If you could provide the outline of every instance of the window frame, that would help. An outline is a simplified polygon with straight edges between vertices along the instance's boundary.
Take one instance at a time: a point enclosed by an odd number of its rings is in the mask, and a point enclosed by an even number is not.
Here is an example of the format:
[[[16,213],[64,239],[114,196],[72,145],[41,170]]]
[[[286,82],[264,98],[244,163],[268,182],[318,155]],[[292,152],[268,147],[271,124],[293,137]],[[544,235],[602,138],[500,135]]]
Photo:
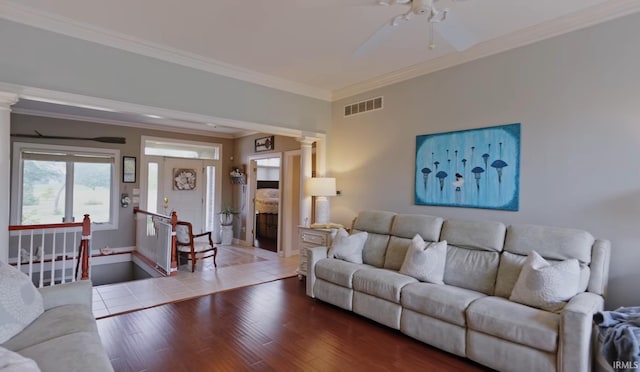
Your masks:
[[[14,142],[13,145],[11,180],[12,185],[10,199],[10,220],[12,224],[17,225],[21,224],[21,220],[23,207],[22,203],[23,187],[23,152],[30,150],[39,151],[65,152],[74,154],[105,156],[113,157],[111,176],[110,211],[110,222],[92,222],[92,231],[99,230],[117,230],[119,227],[119,194],[120,184],[119,180],[120,168],[120,152],[118,149],[100,148],[94,148],[74,146],[21,142]],[[73,182],[73,178],[67,174],[66,183]],[[83,216],[73,216],[76,222],[80,222]],[[67,212],[68,205],[65,205],[65,217]]]

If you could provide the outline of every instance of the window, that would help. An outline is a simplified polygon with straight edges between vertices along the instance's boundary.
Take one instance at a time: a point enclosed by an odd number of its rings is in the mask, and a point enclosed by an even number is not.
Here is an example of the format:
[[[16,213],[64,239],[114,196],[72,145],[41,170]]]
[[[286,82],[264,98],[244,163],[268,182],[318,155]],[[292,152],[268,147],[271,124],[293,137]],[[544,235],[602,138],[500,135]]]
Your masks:
[[[12,193],[12,222],[19,224],[42,224],[81,221],[84,214],[89,214],[92,222],[100,225],[104,228],[117,228],[117,216],[118,164],[119,150],[82,148],[77,147],[20,143],[14,143],[14,171]]]
[[[157,139],[143,139],[145,155],[152,156],[161,156],[185,158],[219,160],[220,149],[218,145],[214,144],[208,145],[198,144],[191,142],[175,142]]]

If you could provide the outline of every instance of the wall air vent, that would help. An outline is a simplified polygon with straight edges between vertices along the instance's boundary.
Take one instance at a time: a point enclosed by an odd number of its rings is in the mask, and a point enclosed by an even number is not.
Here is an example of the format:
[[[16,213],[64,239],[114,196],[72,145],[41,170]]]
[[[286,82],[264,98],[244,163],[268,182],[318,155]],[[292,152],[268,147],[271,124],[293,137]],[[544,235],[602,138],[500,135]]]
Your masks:
[[[383,107],[383,96],[366,100],[344,106],[344,116],[347,117],[354,115],[376,110],[381,110]]]

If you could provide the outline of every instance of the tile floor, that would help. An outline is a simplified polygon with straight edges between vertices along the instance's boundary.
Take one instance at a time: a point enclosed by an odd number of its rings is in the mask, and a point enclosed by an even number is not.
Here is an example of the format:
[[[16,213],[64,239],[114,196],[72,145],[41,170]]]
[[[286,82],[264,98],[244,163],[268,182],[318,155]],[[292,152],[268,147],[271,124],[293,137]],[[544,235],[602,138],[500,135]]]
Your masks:
[[[218,252],[218,258],[227,249],[240,253],[253,255],[263,259],[261,261],[214,268],[212,259],[198,260],[194,274],[190,269],[190,264],[181,266],[176,276],[170,277],[153,278],[128,282],[97,286],[93,288],[93,312],[96,318],[100,318],[116,314],[154,306],[175,301],[204,295],[235,288],[271,281],[295,275],[298,263],[298,256],[293,256],[286,258],[279,257],[276,253],[257,248],[247,247],[225,246]]]

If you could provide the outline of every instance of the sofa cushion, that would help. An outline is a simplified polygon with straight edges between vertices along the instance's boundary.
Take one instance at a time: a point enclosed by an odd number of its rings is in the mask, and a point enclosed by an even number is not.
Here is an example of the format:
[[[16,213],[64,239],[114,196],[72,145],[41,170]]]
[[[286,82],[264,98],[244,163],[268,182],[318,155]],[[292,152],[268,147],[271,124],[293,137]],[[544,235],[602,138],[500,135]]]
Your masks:
[[[498,252],[493,252],[469,249],[459,248],[454,246],[448,245],[444,279],[444,283],[451,285],[476,291],[489,295],[493,295],[494,291],[497,272],[500,258]]]
[[[407,252],[410,245],[411,245],[412,239],[402,238],[401,237],[391,236],[389,240],[387,248],[385,254],[384,263],[383,267],[390,270],[399,271],[404,261]]]
[[[526,259],[526,256],[516,255],[506,251],[501,254],[499,267],[497,274],[495,291],[495,295],[500,297],[509,298],[522,268]]]
[[[44,312],[44,308],[42,296],[35,287],[28,276],[22,273],[17,269],[12,266],[0,261],[0,344],[5,342],[20,332]]]
[[[468,306],[474,301],[485,296],[483,293],[447,285],[439,285],[428,283],[413,283],[405,286],[402,290],[401,299],[401,303],[403,307],[423,314],[461,326],[466,326],[466,321],[465,312]]]
[[[549,263],[536,252],[532,251],[527,258],[523,266],[517,281],[509,298],[510,300],[549,311],[558,311],[562,309],[568,300],[577,294],[580,282],[580,270],[578,261],[574,258],[553,264]]]
[[[6,342],[3,346],[11,350],[16,351],[62,336],[79,332],[97,332],[97,328],[94,316],[89,308],[83,305],[66,305],[52,308],[46,311],[39,317],[21,332]]]
[[[426,243],[419,234],[416,234],[411,243],[399,272],[403,274],[408,275],[418,280],[436,284],[444,284],[443,281],[447,251],[447,241]]]
[[[534,250],[547,259],[562,260],[574,258],[579,260],[582,263],[590,263],[591,259],[591,251],[594,243],[594,239],[592,235],[585,231],[560,227],[556,227],[532,225],[511,225],[507,230],[505,242],[505,250],[512,253],[523,255],[527,255]]]
[[[553,313],[519,304],[500,297],[488,296],[472,302],[466,310],[468,327],[474,330],[520,344],[532,347],[544,351],[553,352],[557,351],[560,314]]]
[[[313,288],[313,292],[315,297],[321,300],[350,311],[352,310],[353,296],[354,292],[353,289],[344,287],[318,278],[314,283]]]
[[[0,372],[39,372],[41,371],[35,361],[31,359],[23,357],[19,354],[1,347],[0,348]]]
[[[364,231],[368,232],[368,237],[363,250],[363,263],[381,268],[384,264],[385,256],[393,221],[396,214],[392,212],[380,211],[361,211],[354,223],[352,233]]]
[[[366,231],[372,233],[384,235],[390,235],[393,220],[396,214],[392,212],[371,210],[373,211],[361,211],[354,223],[353,230]]]
[[[408,239],[412,239],[418,233],[425,241],[438,241],[440,236],[442,225],[444,220],[442,218],[428,215],[407,215],[400,214],[395,216],[391,229],[390,235]]]
[[[73,372],[96,371],[113,371],[113,368],[102,345],[98,333],[94,332],[78,332],[46,341],[18,351],[23,356],[33,359],[43,369],[48,372]]]
[[[370,268],[364,268],[355,272],[353,276],[353,289],[370,295],[396,303],[400,303],[400,294],[402,287],[408,284],[417,282],[417,280],[408,276],[401,274],[397,272],[384,269]]]
[[[338,259],[357,264],[363,264],[362,251],[367,238],[367,232],[360,232],[349,235],[345,229],[339,229],[332,241],[331,246],[328,252],[328,257],[334,257]]]
[[[386,251],[389,241],[390,236],[368,232],[368,236],[364,246],[362,254],[364,263],[370,265],[377,267],[382,268],[384,264]],[[362,232],[359,230],[353,230],[352,233],[357,233]]]
[[[336,259],[326,258],[327,259],[322,259],[315,264],[315,273],[317,277],[326,281],[348,288],[353,288],[353,274],[357,271],[364,268],[372,268],[371,266],[365,265],[360,265]]]
[[[414,236],[418,234],[426,241],[432,242],[438,241],[443,220],[442,218],[425,215],[396,215],[391,230],[391,236],[385,253],[384,268],[398,271],[403,264],[407,250]]]
[[[499,252],[503,250],[506,228],[502,222],[486,221],[456,220],[451,219],[445,221],[442,228],[442,232],[439,240],[447,240],[448,244],[452,246],[469,249]]]
[[[500,296],[505,298],[509,298],[522,269],[527,257],[522,255],[514,254],[505,251],[501,254],[499,267],[496,280],[495,296]],[[587,289],[591,274],[590,266],[580,262],[580,284],[577,292],[582,292]],[[560,261],[547,260],[551,262],[558,262]]]

